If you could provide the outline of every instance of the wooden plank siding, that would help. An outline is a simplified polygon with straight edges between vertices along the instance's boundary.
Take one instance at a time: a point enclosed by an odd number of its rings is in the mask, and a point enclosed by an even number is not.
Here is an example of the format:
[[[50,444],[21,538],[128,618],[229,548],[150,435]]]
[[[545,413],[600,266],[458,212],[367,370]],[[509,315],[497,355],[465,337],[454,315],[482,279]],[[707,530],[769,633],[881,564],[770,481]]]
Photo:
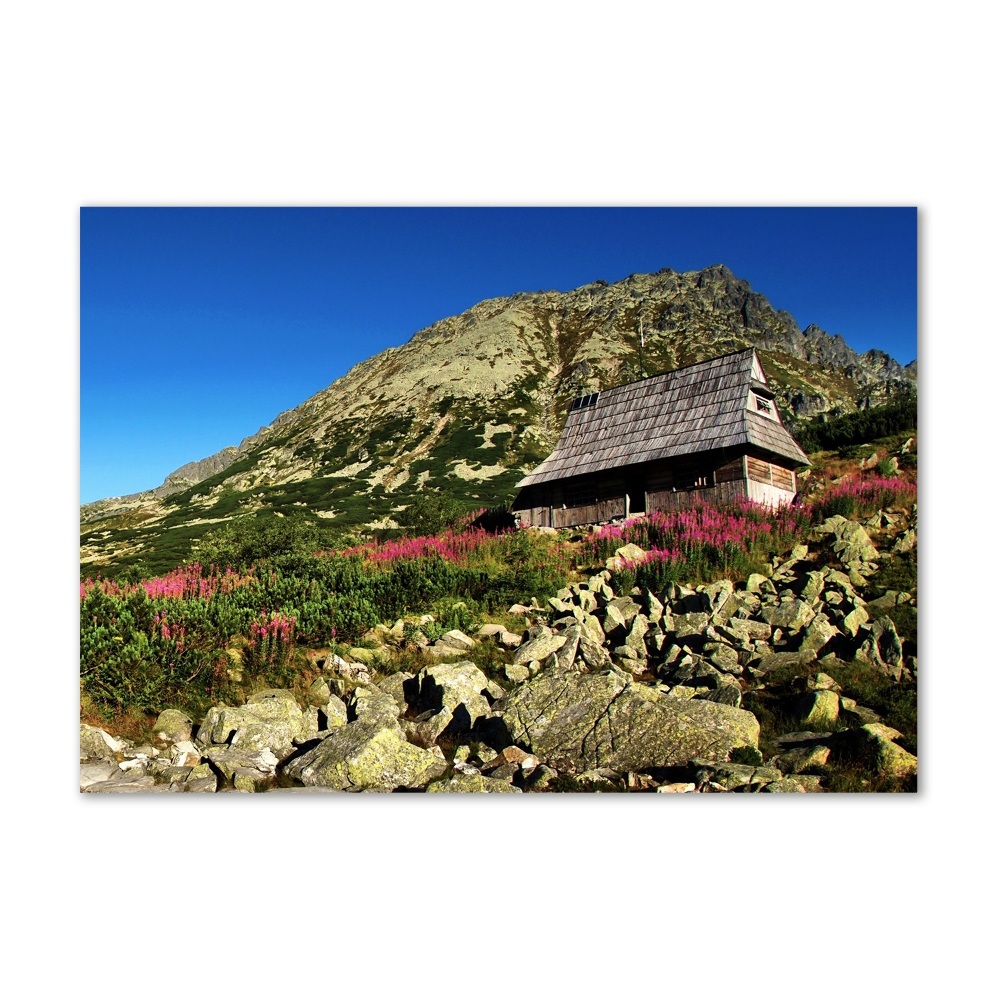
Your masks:
[[[605,475],[581,476],[523,488],[515,511],[523,523],[557,528],[599,523],[626,516],[626,494],[631,497],[629,514],[639,510],[678,510],[699,502],[723,503],[749,495],[744,470],[744,456],[727,451],[640,464],[610,471]]]
[[[747,473],[749,479],[762,483],[772,485],[780,489],[795,493],[795,476],[793,471],[772,463],[747,455]]]
[[[748,495],[746,483],[741,479],[721,482],[711,487],[679,491],[661,491],[647,493],[647,509],[670,512],[687,508],[697,503],[706,502],[721,504]]]

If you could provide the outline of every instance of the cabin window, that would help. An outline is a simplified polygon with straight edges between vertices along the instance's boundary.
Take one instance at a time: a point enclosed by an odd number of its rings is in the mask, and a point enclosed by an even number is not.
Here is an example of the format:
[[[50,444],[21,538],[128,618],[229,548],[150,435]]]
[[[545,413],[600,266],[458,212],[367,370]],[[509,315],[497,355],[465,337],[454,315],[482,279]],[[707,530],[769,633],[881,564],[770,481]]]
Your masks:
[[[588,407],[595,405],[599,397],[599,393],[592,393],[575,399],[571,406],[571,410],[575,410]]]
[[[597,481],[589,478],[572,482],[566,482],[564,489],[564,502],[566,507],[574,507],[587,505],[595,503],[597,499]]]
[[[698,470],[682,471],[677,474],[673,488],[674,492],[688,490],[707,488],[715,485],[713,472],[709,470]]]

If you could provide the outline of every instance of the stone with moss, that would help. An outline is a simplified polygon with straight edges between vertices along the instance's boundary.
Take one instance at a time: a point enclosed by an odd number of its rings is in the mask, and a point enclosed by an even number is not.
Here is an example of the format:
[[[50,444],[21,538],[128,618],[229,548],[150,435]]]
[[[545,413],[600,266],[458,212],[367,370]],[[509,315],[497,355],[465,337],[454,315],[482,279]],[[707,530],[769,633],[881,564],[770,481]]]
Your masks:
[[[830,731],[836,729],[839,720],[840,698],[838,694],[831,690],[816,690],[802,695],[796,703],[794,709],[795,716],[802,725],[811,730]]]
[[[347,655],[354,661],[371,667],[376,661],[377,656],[375,650],[361,647],[353,647],[348,650]]]
[[[395,698],[390,694],[374,686],[359,686],[351,693],[347,702],[348,718],[361,722],[383,726],[397,726],[401,709]]]
[[[80,724],[80,761],[116,761],[118,752],[125,747],[126,741],[118,740],[102,729],[84,724]]]
[[[855,762],[871,768],[881,775],[902,778],[917,775],[917,757],[894,743],[902,734],[897,730],[882,723],[868,723],[858,728],[839,733],[836,748],[839,757],[846,757]]]
[[[328,680],[322,677],[318,677],[313,681],[308,690],[306,696],[307,703],[318,708],[322,708],[331,697],[331,688]]]
[[[502,694],[475,663],[466,660],[453,663],[428,665],[417,674],[416,681],[418,688],[418,705],[425,710],[448,710],[460,722],[464,719],[468,729],[472,728],[476,720],[490,713],[490,702],[486,695]]]
[[[218,745],[229,744],[250,751],[266,749],[292,748],[296,739],[306,734],[309,728],[308,720],[291,692],[279,689],[270,689],[253,694],[244,706],[237,708],[224,707],[210,711],[199,730],[200,741]]]
[[[789,777],[784,778],[765,784],[760,790],[761,793],[804,793],[806,790],[800,779]]]
[[[159,715],[153,726],[153,731],[159,739],[169,742],[179,742],[189,740],[192,734],[193,726],[193,720],[182,711],[175,709],[165,709]]]
[[[869,621],[869,615],[865,607],[860,606],[852,609],[844,618],[842,623],[842,627],[844,631],[853,638],[857,636],[860,627]]]
[[[816,767],[825,767],[828,763],[831,752],[830,747],[822,745],[814,745],[791,749],[785,753],[778,756],[774,761],[775,766],[785,775],[793,774],[797,775],[801,772]]]
[[[662,692],[613,673],[597,674],[545,671],[510,694],[503,703],[502,718],[514,742],[531,750],[542,762],[561,770],[581,771],[597,767],[609,767],[620,772],[683,764],[696,755],[723,760],[733,746],[757,745],[760,725],[751,713],[722,704],[664,696]]]
[[[527,663],[532,660],[541,660],[560,649],[566,642],[566,636],[552,633],[548,630],[531,630],[530,639],[518,648],[514,654],[513,660],[515,664]]]
[[[791,632],[796,632],[807,626],[814,618],[816,613],[810,605],[804,601],[797,599],[780,600],[779,604],[763,608],[760,616],[773,627],[785,629]]]
[[[372,723],[355,722],[335,731],[310,751],[290,762],[283,771],[287,777],[308,786],[320,786],[348,790],[371,791],[391,791],[398,788],[417,789],[444,773],[448,766],[439,756],[406,741],[399,727],[383,727]]]
[[[431,793],[521,793],[522,790],[506,780],[481,775],[456,773],[434,780],[427,787],[426,792]]]

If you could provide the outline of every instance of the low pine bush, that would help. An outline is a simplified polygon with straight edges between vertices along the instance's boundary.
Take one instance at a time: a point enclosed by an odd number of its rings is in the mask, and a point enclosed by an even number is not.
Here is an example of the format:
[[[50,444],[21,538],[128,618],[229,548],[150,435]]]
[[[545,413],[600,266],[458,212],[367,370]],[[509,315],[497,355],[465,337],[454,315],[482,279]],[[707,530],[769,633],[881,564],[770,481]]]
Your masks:
[[[819,521],[838,514],[851,519],[870,516],[881,510],[910,505],[917,500],[916,484],[901,478],[887,478],[876,473],[869,473],[845,479],[828,489],[822,497],[813,504],[814,517]]]

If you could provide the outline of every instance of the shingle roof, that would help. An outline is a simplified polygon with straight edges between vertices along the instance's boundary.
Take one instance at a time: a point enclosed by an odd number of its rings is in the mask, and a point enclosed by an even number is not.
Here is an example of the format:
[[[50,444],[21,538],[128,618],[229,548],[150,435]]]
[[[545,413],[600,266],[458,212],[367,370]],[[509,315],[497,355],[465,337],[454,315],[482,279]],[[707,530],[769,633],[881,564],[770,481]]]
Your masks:
[[[800,464],[808,464],[808,458],[780,422],[748,409],[747,402],[752,382],[766,386],[766,378],[752,348],[616,387],[574,403],[556,447],[550,456],[518,484],[519,488],[557,479],[716,449],[755,446]]]

